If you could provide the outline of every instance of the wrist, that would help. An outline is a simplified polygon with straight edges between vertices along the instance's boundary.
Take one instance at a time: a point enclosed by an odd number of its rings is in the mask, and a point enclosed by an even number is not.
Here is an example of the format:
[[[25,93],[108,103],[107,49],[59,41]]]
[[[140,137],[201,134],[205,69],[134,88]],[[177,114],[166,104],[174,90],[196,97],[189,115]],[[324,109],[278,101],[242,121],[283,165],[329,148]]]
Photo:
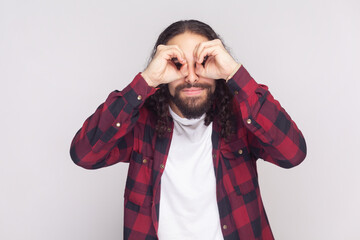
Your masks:
[[[145,71],[140,73],[142,74],[141,75],[149,86],[152,87],[156,87],[152,80],[149,78]]]
[[[233,70],[228,76],[225,80],[226,80],[226,82],[232,78],[239,69],[241,66],[241,64],[240,63],[236,63],[236,66],[233,67]]]

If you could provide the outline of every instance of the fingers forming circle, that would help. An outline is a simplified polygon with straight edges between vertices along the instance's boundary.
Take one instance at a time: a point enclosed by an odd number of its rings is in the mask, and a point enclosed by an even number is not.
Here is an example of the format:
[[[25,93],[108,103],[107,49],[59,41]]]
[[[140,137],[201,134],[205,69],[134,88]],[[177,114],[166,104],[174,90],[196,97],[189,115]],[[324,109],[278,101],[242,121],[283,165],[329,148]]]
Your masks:
[[[215,39],[213,40],[199,43],[195,48],[194,51],[194,55],[197,60],[197,62],[202,63],[203,59],[200,59],[200,55],[204,48],[206,48],[214,46],[222,45],[220,40],[219,39]]]
[[[202,63],[210,57],[215,57],[219,52],[219,46],[217,45],[213,45],[215,46],[211,46],[204,48],[203,49],[199,54],[198,61],[196,62],[201,63]]]

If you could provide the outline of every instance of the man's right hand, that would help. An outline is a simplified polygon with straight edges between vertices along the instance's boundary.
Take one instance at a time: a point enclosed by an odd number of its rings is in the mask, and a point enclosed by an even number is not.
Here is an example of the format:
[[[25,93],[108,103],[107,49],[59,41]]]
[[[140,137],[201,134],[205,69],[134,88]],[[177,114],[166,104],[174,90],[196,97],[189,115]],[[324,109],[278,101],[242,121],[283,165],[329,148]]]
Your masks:
[[[141,74],[150,87],[156,87],[161,84],[165,84],[186,77],[188,74],[188,68],[186,60],[184,54],[180,48],[176,45],[158,45],[157,50],[154,57],[150,63],[147,67]],[[176,64],[179,66],[178,68]]]

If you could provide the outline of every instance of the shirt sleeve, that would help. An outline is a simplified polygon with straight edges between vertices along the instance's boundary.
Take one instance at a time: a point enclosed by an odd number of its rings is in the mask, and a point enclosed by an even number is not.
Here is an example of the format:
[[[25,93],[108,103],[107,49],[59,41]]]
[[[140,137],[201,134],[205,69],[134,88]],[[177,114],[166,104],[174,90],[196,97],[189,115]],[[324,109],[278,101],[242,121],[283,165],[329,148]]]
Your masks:
[[[290,168],[299,164],[305,159],[306,153],[306,143],[302,133],[294,122],[277,100],[275,100],[269,91],[267,86],[256,82],[242,65],[231,79],[226,82],[230,90],[233,94],[240,108],[242,120],[247,130],[248,141],[251,153],[257,158],[260,158],[284,168]]]
[[[110,93],[105,102],[101,104],[91,116],[86,119],[82,126],[75,135],[71,143],[70,150],[70,155],[75,164],[87,169],[95,169],[108,166],[120,162],[129,162],[130,155],[133,147],[134,139],[133,129],[139,117],[140,108],[143,106],[145,100],[157,90],[149,86],[139,72],[130,84],[121,91],[116,90]]]

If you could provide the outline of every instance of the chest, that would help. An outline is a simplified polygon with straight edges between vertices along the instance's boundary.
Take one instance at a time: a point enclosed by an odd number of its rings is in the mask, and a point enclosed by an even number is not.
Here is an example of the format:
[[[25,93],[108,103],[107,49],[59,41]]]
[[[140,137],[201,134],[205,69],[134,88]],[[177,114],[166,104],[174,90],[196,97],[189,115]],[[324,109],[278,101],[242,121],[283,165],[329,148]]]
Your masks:
[[[159,189],[161,178],[167,166],[167,161],[169,156],[179,156],[188,159],[188,156],[210,156],[212,163],[211,165],[215,174],[216,182],[222,181],[226,191],[234,191],[240,194],[249,190],[255,186],[252,179],[257,176],[256,165],[253,157],[250,152],[247,142],[246,130],[243,128],[238,129],[236,136],[229,141],[227,141],[220,137],[218,126],[215,124],[211,127],[209,132],[205,132],[205,138],[199,143],[193,143],[184,140],[185,138],[174,137],[176,130],[173,123],[164,137],[157,137],[154,129],[138,126],[135,129],[135,135],[134,144],[128,171],[128,178],[126,186],[125,195],[132,193],[141,196],[139,203],[141,205],[146,198],[153,199]],[[171,168],[177,169],[176,165]]]

